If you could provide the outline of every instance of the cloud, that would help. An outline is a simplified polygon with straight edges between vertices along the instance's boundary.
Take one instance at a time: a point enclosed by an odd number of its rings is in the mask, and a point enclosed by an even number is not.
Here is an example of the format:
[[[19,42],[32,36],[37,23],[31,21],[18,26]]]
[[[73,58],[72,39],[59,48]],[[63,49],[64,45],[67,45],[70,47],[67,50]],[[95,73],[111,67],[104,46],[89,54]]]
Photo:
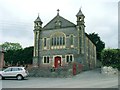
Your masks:
[[[117,48],[118,44],[118,40],[117,37],[118,33],[117,29],[118,31],[117,25],[118,27],[118,20],[117,15],[118,17],[117,8],[118,0],[111,1],[109,0],[12,0],[12,2],[9,0],[1,0],[0,3],[0,34],[2,31],[2,34],[4,38],[1,39],[0,38],[0,42],[11,41],[16,42],[20,42],[24,47],[33,45],[33,22],[36,18],[38,13],[40,14],[40,17],[43,22],[43,26],[49,22],[57,13],[56,9],[57,10],[59,7],[60,11],[60,15],[67,19],[76,24],[76,15],[80,7],[82,6],[82,10],[85,16],[85,18],[86,32],[89,33],[95,32],[99,34],[102,40],[105,42],[107,48],[108,47],[113,48]],[[0,37],[1,38],[1,34]]]
[[[86,31],[92,33],[90,32],[94,32],[98,33],[101,38],[105,43],[106,44],[106,48],[117,48],[118,46],[118,35],[117,37],[118,33],[118,14],[117,7],[118,9],[117,4],[119,3],[115,2],[107,2],[103,3],[103,2],[97,6],[97,7],[97,11],[96,9],[91,9],[92,11],[91,13],[89,12],[86,13],[90,13],[90,17],[88,14],[86,17],[87,18],[86,21]],[[96,6],[94,7],[95,8]]]

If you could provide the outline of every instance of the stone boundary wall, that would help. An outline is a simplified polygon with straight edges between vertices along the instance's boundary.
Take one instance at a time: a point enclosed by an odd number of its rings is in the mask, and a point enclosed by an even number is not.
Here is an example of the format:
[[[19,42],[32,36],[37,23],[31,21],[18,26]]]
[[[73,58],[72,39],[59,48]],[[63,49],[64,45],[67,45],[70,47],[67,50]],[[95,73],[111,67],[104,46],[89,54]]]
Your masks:
[[[78,68],[80,67],[79,64],[74,65],[76,66],[76,72],[77,73],[73,74],[73,65],[75,64],[70,64],[67,66],[63,66],[58,68],[48,67],[32,67],[28,69],[29,75],[29,77],[71,77],[75,75],[81,73],[79,72],[83,71]]]
[[[52,68],[47,67],[49,68],[36,67],[31,68],[29,71],[28,69],[29,73],[29,76],[32,77],[71,77],[72,75],[72,70],[69,68],[56,68],[58,69]]]

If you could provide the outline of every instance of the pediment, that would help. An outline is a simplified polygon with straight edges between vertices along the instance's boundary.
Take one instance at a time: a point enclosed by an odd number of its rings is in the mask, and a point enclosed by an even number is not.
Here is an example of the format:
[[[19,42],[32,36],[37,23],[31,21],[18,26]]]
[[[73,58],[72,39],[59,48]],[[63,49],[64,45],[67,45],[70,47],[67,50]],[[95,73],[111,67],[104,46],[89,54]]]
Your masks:
[[[75,25],[75,24],[62,17],[57,15],[56,17],[55,17],[48,23],[42,28],[46,29],[50,29],[61,28],[70,27],[74,27]]]

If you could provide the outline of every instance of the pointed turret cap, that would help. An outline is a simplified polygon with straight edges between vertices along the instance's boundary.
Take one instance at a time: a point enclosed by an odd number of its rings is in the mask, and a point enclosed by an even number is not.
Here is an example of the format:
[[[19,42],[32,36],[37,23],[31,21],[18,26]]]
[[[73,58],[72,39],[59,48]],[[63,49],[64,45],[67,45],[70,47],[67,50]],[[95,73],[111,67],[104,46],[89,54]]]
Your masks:
[[[34,22],[41,22],[42,24],[41,18],[40,20],[39,14],[37,18]]]
[[[80,7],[79,11],[76,16],[84,16],[84,15],[81,10],[81,9]]]

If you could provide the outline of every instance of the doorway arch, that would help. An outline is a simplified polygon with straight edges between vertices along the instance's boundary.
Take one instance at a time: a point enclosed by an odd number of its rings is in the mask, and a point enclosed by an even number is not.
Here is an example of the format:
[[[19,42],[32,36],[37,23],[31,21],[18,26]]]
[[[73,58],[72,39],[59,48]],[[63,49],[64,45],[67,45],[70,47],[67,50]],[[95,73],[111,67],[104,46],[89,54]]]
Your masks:
[[[55,68],[57,68],[61,66],[61,57],[60,56],[56,56],[55,58],[54,56],[54,64]]]

